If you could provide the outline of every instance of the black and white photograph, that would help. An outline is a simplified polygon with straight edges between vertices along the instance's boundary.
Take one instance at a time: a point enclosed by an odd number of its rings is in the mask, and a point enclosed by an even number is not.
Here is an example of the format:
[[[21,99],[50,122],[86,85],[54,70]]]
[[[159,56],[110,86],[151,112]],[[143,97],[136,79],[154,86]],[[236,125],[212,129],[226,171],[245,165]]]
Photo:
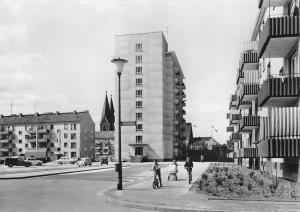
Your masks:
[[[144,212],[148,211],[201,212],[300,212],[300,0],[52,0],[0,0],[0,212]]]

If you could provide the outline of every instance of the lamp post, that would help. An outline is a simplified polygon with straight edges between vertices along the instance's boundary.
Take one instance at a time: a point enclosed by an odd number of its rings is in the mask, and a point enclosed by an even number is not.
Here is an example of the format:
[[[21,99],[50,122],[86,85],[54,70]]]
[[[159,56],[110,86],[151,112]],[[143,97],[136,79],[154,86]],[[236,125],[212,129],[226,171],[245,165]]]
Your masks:
[[[123,59],[119,58],[112,59],[111,62],[115,64],[118,77],[118,162],[117,166],[118,174],[118,179],[117,190],[122,190],[122,171],[121,152],[121,87],[120,80],[124,65],[127,63],[127,60]]]

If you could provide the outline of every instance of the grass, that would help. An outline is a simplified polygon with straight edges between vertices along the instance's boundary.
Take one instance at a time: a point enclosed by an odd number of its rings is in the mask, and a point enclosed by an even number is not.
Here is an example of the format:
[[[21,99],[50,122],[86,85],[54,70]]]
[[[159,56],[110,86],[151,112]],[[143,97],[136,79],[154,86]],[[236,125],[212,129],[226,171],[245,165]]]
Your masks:
[[[280,178],[276,181],[275,177],[259,171],[253,170],[247,168],[232,164],[229,165],[211,164],[209,168],[203,173],[200,179],[196,182],[192,188],[192,190],[209,195],[214,196],[229,198],[249,199],[256,200],[299,200],[300,198],[296,196],[297,192],[295,188],[296,184],[285,180]]]

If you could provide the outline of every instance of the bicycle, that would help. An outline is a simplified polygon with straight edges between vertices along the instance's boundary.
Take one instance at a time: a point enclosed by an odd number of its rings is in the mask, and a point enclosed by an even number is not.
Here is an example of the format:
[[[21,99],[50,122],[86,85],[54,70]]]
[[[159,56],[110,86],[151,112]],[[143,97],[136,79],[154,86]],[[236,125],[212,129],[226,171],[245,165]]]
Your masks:
[[[192,168],[190,167],[185,168],[187,169],[188,175],[188,180],[189,184],[191,184],[192,178]]]
[[[159,182],[157,178],[157,175],[155,175],[154,180],[152,184],[153,189],[159,188]]]

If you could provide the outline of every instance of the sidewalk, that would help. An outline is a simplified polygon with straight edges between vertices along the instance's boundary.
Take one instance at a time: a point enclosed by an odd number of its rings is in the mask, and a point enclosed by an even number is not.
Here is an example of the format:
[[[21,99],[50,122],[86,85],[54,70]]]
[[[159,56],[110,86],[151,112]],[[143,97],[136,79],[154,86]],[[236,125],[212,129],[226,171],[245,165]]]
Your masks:
[[[178,181],[167,181],[167,168],[162,168],[162,181],[163,187],[159,189],[152,189],[153,174],[150,170],[140,175],[141,177],[135,182],[124,186],[124,190],[118,192],[116,189],[112,189],[105,192],[106,198],[108,203],[119,205],[125,207],[129,207],[154,210],[167,211],[273,211],[300,211],[300,202],[249,201],[229,200],[211,200],[207,195],[196,193],[190,190],[191,185],[188,184],[187,179],[187,174],[183,167],[183,163],[179,163]],[[195,178],[201,176],[202,172],[208,167],[209,163],[194,163],[193,176],[193,181],[198,180]]]
[[[77,165],[73,165],[47,166],[38,167],[20,168],[16,168],[16,170],[12,169],[11,167],[9,171],[0,171],[0,180],[15,179],[20,179],[38,177],[53,175],[64,174],[80,172],[97,170],[106,169],[110,169],[114,168],[115,164],[116,163],[110,163],[109,165],[105,165],[101,166],[96,164],[90,167],[77,167]],[[129,164],[123,164],[123,167],[131,166]]]

